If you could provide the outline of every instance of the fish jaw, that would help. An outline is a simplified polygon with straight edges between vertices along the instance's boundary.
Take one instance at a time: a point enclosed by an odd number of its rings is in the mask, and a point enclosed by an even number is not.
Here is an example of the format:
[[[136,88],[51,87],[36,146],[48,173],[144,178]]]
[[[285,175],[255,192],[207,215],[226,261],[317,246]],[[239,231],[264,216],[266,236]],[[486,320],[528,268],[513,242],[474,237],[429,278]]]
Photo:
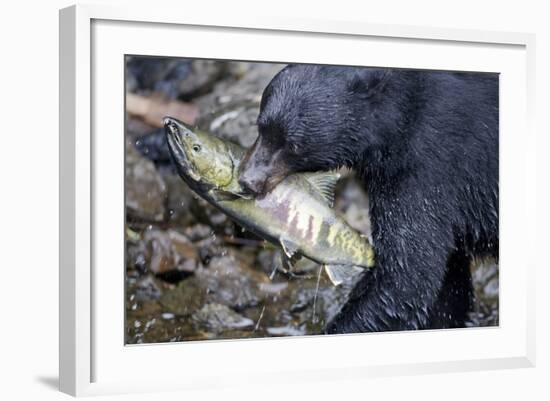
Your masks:
[[[190,162],[179,136],[179,132],[177,124],[177,120],[166,117],[164,119],[165,129],[165,133],[169,149],[171,155],[179,175],[187,182],[191,180],[196,182],[200,181],[200,176],[195,172],[194,168]]]

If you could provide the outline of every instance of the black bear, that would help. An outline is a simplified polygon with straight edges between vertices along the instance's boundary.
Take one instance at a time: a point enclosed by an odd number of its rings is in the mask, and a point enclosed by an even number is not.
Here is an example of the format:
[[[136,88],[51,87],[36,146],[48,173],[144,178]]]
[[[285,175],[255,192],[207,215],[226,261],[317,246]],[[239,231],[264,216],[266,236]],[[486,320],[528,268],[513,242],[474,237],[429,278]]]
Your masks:
[[[345,166],[354,169],[362,181],[370,199],[370,212],[373,240],[377,256],[377,266],[364,275],[353,290],[350,299],[325,330],[329,333],[463,327],[472,302],[471,261],[476,256],[498,257],[498,74],[303,65],[291,65],[274,77],[263,93],[258,121],[259,137],[245,158],[240,171],[240,183],[251,192],[261,194],[271,189],[287,175],[296,172],[330,170]]]

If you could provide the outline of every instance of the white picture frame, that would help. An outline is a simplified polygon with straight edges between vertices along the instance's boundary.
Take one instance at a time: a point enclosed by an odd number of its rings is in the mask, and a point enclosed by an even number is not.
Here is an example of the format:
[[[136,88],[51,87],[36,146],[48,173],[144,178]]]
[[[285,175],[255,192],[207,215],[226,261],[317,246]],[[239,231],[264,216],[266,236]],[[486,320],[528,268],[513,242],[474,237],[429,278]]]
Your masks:
[[[534,283],[533,236],[535,232],[535,135],[532,126],[534,107],[534,36],[529,34],[370,24],[366,22],[340,22],[244,15],[238,19],[150,7],[114,8],[107,6],[79,5],[60,10],[60,390],[73,395],[86,395],[174,389],[195,389],[244,384],[248,380],[267,383],[277,378],[287,381],[320,380],[434,372],[535,366]],[[364,52],[349,51],[363,47],[373,50],[370,65],[415,68],[493,71],[501,73],[501,248],[500,327],[493,328],[268,339],[211,341],[168,345],[124,346],[121,316],[123,312],[123,264],[115,263],[123,253],[122,231],[123,153],[123,59],[122,54],[137,54],[275,61],[293,61],[365,65]],[[201,48],[175,44],[174,35],[202,41]],[[176,361],[183,356],[194,362],[192,370],[178,365]],[[270,46],[250,50],[250,45],[259,38]],[[116,134],[109,138],[93,133],[104,132],[106,126]],[[115,268],[107,272],[105,261],[114,261]],[[141,362],[146,372],[138,372],[134,367]],[[433,52],[437,52],[442,60],[434,61]],[[529,234],[514,237],[514,230]]]

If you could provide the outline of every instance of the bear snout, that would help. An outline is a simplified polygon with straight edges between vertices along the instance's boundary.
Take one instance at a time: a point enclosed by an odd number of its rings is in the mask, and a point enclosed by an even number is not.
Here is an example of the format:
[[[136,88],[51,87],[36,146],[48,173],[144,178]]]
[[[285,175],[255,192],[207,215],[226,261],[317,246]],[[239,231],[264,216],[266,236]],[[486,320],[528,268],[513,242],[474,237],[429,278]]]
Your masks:
[[[264,188],[265,184],[265,180],[263,177],[259,177],[258,174],[251,170],[245,168],[245,171],[242,171],[238,180],[239,183],[242,187],[245,193],[249,193],[255,195],[263,193]]]

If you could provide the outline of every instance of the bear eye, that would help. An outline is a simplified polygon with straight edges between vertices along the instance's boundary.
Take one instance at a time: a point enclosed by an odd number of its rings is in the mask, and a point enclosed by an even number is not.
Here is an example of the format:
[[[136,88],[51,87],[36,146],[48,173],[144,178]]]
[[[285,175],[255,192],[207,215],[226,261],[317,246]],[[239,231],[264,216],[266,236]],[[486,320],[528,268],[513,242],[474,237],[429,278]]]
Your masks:
[[[196,153],[200,152],[201,148],[201,146],[197,144],[194,144],[192,148],[194,152],[198,152]]]

